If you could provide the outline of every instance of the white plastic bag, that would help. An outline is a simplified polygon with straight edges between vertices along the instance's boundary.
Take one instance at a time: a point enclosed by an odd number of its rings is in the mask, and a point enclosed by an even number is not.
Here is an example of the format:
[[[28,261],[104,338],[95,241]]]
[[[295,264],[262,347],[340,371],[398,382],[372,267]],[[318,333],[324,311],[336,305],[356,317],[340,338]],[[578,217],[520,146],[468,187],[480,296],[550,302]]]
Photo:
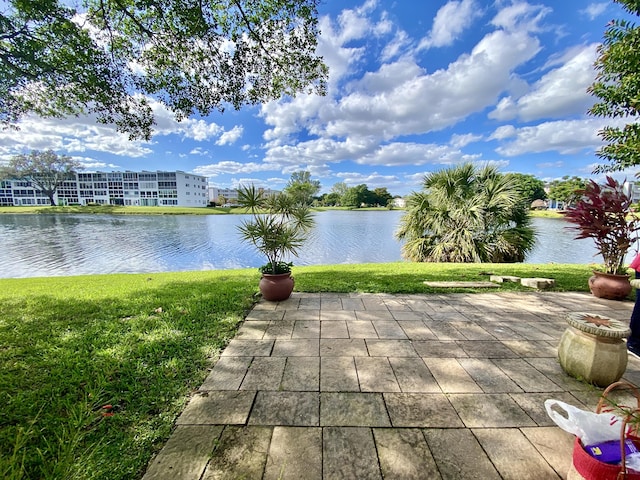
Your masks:
[[[559,427],[568,432],[577,436],[581,441],[583,445],[590,445],[620,439],[622,424],[622,419],[616,415],[610,412],[606,413],[596,413],[582,410],[578,408],[558,400],[548,399],[544,404],[548,415]],[[566,415],[559,413],[558,409],[564,411]]]

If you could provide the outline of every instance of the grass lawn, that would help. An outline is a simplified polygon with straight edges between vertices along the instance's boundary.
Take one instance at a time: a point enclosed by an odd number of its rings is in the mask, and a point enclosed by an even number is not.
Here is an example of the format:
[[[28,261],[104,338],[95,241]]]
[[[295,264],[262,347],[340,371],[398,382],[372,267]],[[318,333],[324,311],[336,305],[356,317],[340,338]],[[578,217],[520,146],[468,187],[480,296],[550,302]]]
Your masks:
[[[229,341],[256,297],[259,272],[250,270],[87,276],[0,280],[0,479],[140,479],[152,454],[161,448],[190,393],[200,386],[217,355]],[[419,293],[444,292],[424,286],[424,280],[487,280],[487,273],[555,278],[558,291],[587,291],[588,265],[464,264],[419,264],[401,262],[390,264],[343,265],[294,268],[296,291]],[[504,284],[501,289],[525,290],[517,284]]]
[[[0,214],[102,214],[125,215],[199,215],[222,214],[230,214],[231,208],[215,207],[204,207],[200,208],[192,207],[166,207],[162,206],[155,207],[101,205],[97,206],[42,206],[0,207]]]

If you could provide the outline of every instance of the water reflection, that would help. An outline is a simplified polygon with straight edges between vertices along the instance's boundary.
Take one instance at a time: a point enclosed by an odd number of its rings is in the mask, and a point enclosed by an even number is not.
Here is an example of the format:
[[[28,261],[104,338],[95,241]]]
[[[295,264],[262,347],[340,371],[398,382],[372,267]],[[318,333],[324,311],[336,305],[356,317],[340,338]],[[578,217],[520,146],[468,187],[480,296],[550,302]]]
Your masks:
[[[244,268],[261,266],[265,260],[249,246],[241,242],[236,227],[247,217],[240,215],[180,216],[48,215],[0,215],[0,266],[0,278],[71,275],[101,273],[123,273]],[[400,243],[393,237],[403,211],[364,212],[342,211],[329,211],[316,213],[317,224],[311,239],[302,249],[296,265],[393,262],[401,260]],[[574,233],[565,229],[566,223],[560,219],[536,218],[533,222],[538,235],[536,246],[526,259],[526,263],[585,263],[598,262],[592,240],[573,240]]]

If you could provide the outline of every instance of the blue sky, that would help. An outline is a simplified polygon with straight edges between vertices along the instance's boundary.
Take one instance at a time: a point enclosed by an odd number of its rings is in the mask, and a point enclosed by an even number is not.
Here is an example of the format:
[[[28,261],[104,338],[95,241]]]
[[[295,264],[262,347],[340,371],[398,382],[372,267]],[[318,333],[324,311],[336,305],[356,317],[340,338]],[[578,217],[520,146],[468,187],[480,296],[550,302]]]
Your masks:
[[[231,110],[177,123],[159,104],[155,104],[158,125],[151,142],[132,142],[109,126],[98,125],[89,117],[58,119],[24,118],[19,132],[0,131],[0,158],[5,160],[20,152],[49,149],[80,159],[88,171],[137,170],[181,170],[208,176],[210,185],[225,188],[251,183],[280,190],[295,170],[309,170],[327,193],[337,181],[352,186],[366,183],[370,189],[386,186],[392,195],[404,195],[418,189],[425,173],[467,161],[496,164],[501,171],[531,174],[548,181],[570,174],[588,178],[598,160],[594,152],[601,144],[596,132],[609,121],[585,115],[594,99],[585,90],[593,81],[596,50],[609,20],[623,16],[622,8],[610,1],[590,3],[584,0],[496,1],[465,0],[445,1],[326,0],[319,6],[320,26],[319,52],[331,70],[327,97],[302,95],[236,111]],[[631,178],[635,171],[619,174]]]

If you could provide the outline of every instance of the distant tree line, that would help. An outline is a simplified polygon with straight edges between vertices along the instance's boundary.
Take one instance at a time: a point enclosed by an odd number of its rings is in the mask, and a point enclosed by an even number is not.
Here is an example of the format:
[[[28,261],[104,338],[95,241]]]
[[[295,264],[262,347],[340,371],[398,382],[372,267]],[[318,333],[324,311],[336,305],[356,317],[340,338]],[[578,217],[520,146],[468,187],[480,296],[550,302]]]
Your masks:
[[[369,207],[385,207],[390,206],[394,198],[388,191],[386,187],[375,188],[374,190],[370,190],[366,184],[361,184],[353,187],[349,187],[343,182],[335,183],[330,192],[324,194],[317,198],[314,204],[320,206],[338,206],[354,208]]]

